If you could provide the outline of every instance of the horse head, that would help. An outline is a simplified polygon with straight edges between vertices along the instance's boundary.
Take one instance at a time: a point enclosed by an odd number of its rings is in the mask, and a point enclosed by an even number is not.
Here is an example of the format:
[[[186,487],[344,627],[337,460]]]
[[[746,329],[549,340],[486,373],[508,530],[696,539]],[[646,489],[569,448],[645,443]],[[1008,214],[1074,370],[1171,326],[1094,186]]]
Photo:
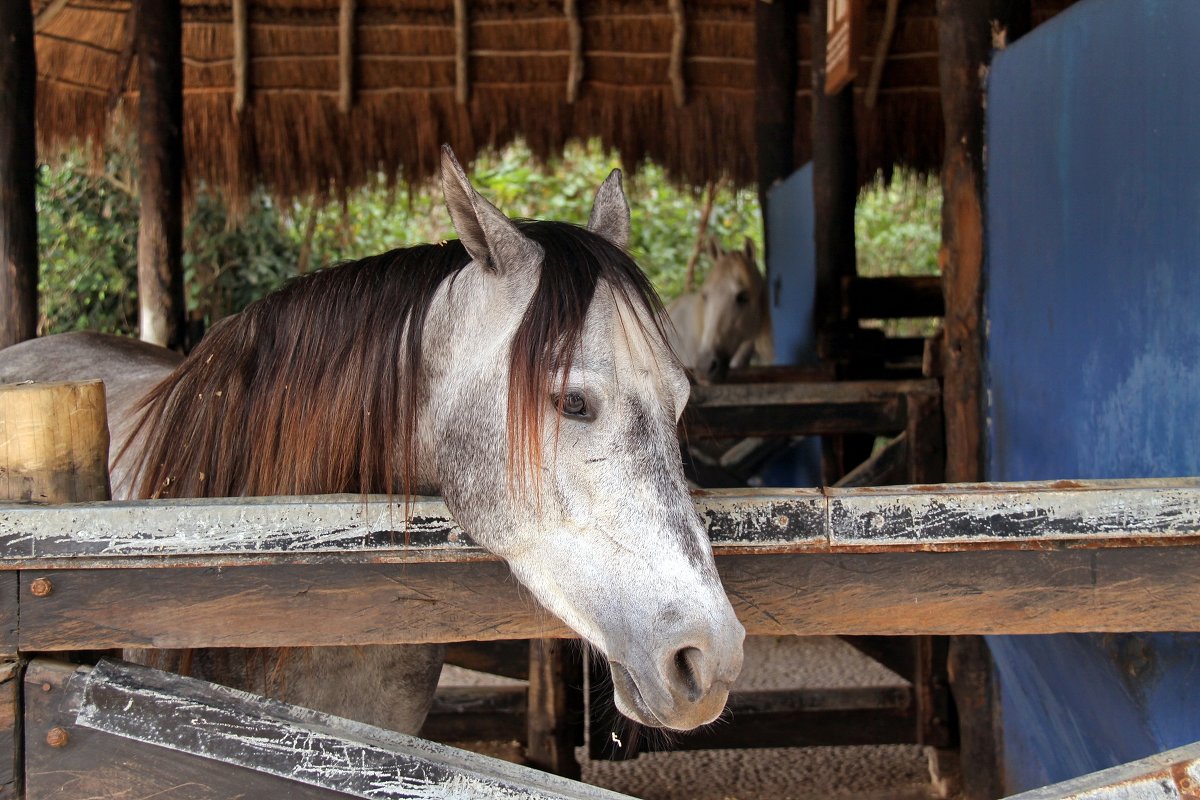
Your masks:
[[[743,634],[716,572],[710,544],[686,487],[675,428],[689,396],[689,381],[664,340],[655,293],[625,250],[631,221],[618,170],[599,189],[587,227],[510,220],[473,188],[449,149],[443,152],[443,189],[453,222],[472,261],[442,288],[446,300],[431,307],[426,332],[427,407],[422,418],[439,486],[453,515],[479,544],[505,559],[523,586],[603,655],[612,667],[617,709],[644,725],[686,730],[716,719],[741,668]]]
[[[747,238],[743,250],[726,251],[716,242],[710,243],[710,254],[713,264],[700,290],[703,306],[702,321],[695,365],[690,365],[703,383],[722,380],[728,368],[746,366],[756,351],[756,341],[762,339],[764,326],[769,326],[769,308],[766,281],[757,266],[753,242]],[[759,357],[769,357],[769,353],[758,352]],[[759,350],[767,349],[761,344],[757,344]]]

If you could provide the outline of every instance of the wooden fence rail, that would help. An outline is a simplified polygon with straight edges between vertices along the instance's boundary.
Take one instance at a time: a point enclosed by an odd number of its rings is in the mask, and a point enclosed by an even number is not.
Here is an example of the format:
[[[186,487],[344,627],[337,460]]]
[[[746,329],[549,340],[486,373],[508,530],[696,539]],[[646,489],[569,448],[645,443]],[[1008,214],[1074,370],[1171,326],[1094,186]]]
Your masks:
[[[419,499],[410,504],[407,532],[404,504],[388,505],[383,498],[311,497],[1,507],[0,512],[0,649],[9,652],[127,647],[292,646],[567,637],[573,634],[521,592],[503,563],[470,542],[437,499]],[[1200,480],[1171,480],[894,487],[889,489],[730,491],[701,493],[695,498],[714,544],[719,570],[739,616],[751,634],[883,634],[1045,633],[1075,631],[1200,631],[1200,606],[1191,600],[1200,561]]]

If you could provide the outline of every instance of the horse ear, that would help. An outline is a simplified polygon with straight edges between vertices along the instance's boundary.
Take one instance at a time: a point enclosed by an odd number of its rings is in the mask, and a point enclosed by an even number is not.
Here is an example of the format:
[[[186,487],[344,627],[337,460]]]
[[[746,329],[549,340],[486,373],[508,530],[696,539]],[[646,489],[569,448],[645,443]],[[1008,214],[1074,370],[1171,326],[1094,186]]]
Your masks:
[[[753,240],[749,237],[745,237],[744,252],[746,257],[751,264],[757,264],[755,246]]]
[[[600,235],[616,246],[623,249],[627,246],[630,232],[630,211],[623,187],[621,170],[615,168],[604,181],[597,192],[587,226],[588,230]]]
[[[705,250],[712,261],[715,262],[724,254],[724,250],[716,237],[709,235],[706,240]]]
[[[450,147],[443,144],[441,161],[442,171],[441,181],[446,204],[456,231],[471,257],[485,268],[503,274],[510,269],[541,263],[543,252],[541,247],[523,234],[511,220],[475,191]]]

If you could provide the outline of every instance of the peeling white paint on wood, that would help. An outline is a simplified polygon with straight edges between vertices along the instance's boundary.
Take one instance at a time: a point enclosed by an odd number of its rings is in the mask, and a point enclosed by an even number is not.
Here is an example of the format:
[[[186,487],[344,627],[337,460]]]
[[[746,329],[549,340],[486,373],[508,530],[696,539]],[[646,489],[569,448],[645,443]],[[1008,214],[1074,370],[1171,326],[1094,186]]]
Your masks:
[[[82,727],[212,760],[216,769],[227,763],[281,778],[280,790],[290,781],[328,789],[349,796],[367,798],[453,798],[617,800],[626,796],[498,760],[193,679],[133,665],[103,661],[86,676],[76,723]]]
[[[1160,753],[1140,760],[1012,796],[1008,800],[1192,800],[1200,791],[1200,742]]]
[[[929,548],[985,549],[998,546],[1093,543],[1125,546],[1200,537],[1200,479],[922,486],[837,490],[730,490],[701,492],[695,500],[717,554],[736,552],[822,552],[830,549]],[[333,556],[382,562],[467,561],[491,558],[454,522],[440,498],[417,498],[406,504],[381,497],[331,496],[116,502],[52,506],[0,505],[0,569],[27,566],[120,566],[122,560],[168,558],[232,564],[283,555],[299,560]]]

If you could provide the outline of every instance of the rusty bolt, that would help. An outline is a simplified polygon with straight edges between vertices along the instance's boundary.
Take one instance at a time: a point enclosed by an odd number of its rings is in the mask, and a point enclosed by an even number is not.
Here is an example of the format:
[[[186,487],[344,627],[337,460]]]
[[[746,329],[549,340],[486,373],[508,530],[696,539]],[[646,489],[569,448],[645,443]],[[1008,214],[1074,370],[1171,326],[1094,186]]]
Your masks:
[[[47,732],[46,739],[46,743],[51,747],[60,748],[66,746],[69,736],[67,730],[61,727],[54,727]]]
[[[52,689],[52,685],[47,682],[41,685],[42,692],[49,693]]]
[[[53,585],[49,579],[45,578],[37,578],[32,581],[30,585],[30,589],[33,595],[37,597],[45,597],[51,594],[53,590]]]

